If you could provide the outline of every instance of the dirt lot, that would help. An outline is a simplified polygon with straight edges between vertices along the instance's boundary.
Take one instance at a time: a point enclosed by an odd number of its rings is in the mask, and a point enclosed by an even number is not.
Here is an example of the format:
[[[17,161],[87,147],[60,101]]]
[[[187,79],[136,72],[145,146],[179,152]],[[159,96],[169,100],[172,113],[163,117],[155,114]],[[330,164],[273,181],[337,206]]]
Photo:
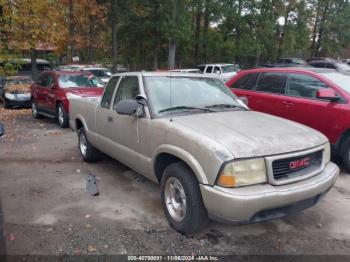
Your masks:
[[[350,254],[350,176],[342,173],[333,189],[316,207],[287,218],[254,225],[234,226],[212,222],[204,232],[193,236],[184,236],[171,229],[165,219],[160,204],[160,191],[158,186],[145,179],[118,162],[105,156],[98,163],[92,164],[83,163],[78,153],[76,135],[69,129],[62,130],[51,120],[32,120],[29,110],[12,110],[10,115],[0,107],[0,121],[4,122],[7,134],[0,141],[0,209],[4,214],[3,229],[5,236],[7,254],[25,255],[29,254],[54,255],[73,254],[77,255],[92,254],[251,254]],[[100,195],[95,198],[86,192],[86,176],[90,172],[96,175]]]

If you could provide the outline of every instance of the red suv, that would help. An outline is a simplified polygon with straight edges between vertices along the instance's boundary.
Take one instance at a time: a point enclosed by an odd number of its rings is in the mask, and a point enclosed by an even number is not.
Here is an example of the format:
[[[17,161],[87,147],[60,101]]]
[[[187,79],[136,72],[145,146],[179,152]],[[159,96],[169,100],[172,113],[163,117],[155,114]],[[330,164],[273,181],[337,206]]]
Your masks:
[[[249,106],[253,110],[260,111],[295,121],[313,128],[321,132],[328,137],[332,145],[333,153],[340,155],[346,168],[350,171],[350,75],[343,74],[331,69],[307,68],[261,68],[242,71],[225,84],[238,96],[247,97]]]
[[[35,83],[31,85],[31,102],[32,114],[34,118],[38,118],[42,116],[46,116],[52,118],[57,118],[59,124],[63,129],[69,126],[69,97],[89,97],[102,96],[104,89],[103,83],[96,77],[90,73],[84,72],[58,71],[46,71],[39,75],[39,76]]]

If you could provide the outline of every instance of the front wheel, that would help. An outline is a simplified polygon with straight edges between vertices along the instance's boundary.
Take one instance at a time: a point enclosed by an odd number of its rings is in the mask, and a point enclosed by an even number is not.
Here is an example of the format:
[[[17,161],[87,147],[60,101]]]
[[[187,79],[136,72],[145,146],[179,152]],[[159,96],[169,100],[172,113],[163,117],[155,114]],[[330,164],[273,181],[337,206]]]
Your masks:
[[[36,103],[32,100],[31,105],[31,109],[33,118],[37,119],[41,118],[41,117],[38,112]]]
[[[204,206],[198,182],[190,168],[183,163],[178,162],[169,165],[164,172],[161,183],[162,188],[161,195],[163,208],[166,216],[171,226],[180,233],[189,234],[197,232],[204,228],[208,221],[208,217],[206,209]]]
[[[63,128],[67,128],[69,124],[69,118],[67,112],[66,112],[62,103],[59,103],[57,107],[57,117],[59,126]]]
[[[349,172],[350,172],[350,137],[348,137],[343,143],[341,147],[341,155],[342,161],[344,165],[346,170]]]
[[[86,135],[85,129],[83,127],[81,128],[80,128],[78,132],[78,136],[79,150],[82,157],[84,161],[89,162],[94,162],[98,160],[99,152],[94,146],[90,144]]]

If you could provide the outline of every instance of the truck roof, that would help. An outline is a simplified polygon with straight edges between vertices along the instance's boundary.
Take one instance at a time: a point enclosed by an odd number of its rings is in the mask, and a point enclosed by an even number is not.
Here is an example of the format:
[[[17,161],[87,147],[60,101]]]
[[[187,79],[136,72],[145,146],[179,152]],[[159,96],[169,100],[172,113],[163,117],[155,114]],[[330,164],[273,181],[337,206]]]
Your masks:
[[[164,72],[157,72],[149,71],[151,72],[143,71],[141,72],[128,72],[115,74],[112,76],[136,76],[134,75],[148,76],[173,77],[188,77],[207,78],[213,78],[213,77],[202,74],[194,73],[174,72],[168,72],[170,71]]]

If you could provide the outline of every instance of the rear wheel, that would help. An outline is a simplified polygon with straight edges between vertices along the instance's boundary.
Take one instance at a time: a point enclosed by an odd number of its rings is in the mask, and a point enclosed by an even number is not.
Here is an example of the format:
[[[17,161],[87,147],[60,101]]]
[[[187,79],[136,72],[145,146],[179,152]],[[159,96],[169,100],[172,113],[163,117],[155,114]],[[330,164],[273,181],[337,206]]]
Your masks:
[[[84,161],[89,162],[94,162],[98,160],[99,155],[99,151],[92,145],[90,143],[88,140],[84,127],[83,127],[79,129],[78,134],[78,143],[80,153]]]
[[[342,161],[347,171],[350,172],[350,137],[348,137],[343,143],[341,149],[341,155]]]
[[[62,103],[59,103],[57,107],[57,118],[59,126],[63,128],[67,128],[69,124],[69,118],[67,112],[66,112]]]
[[[162,190],[161,194],[163,207],[166,217],[173,228],[181,233],[188,234],[197,232],[204,228],[208,221],[207,211],[203,203],[198,183],[192,171],[182,162],[178,162],[169,165],[165,170],[161,182]]]

